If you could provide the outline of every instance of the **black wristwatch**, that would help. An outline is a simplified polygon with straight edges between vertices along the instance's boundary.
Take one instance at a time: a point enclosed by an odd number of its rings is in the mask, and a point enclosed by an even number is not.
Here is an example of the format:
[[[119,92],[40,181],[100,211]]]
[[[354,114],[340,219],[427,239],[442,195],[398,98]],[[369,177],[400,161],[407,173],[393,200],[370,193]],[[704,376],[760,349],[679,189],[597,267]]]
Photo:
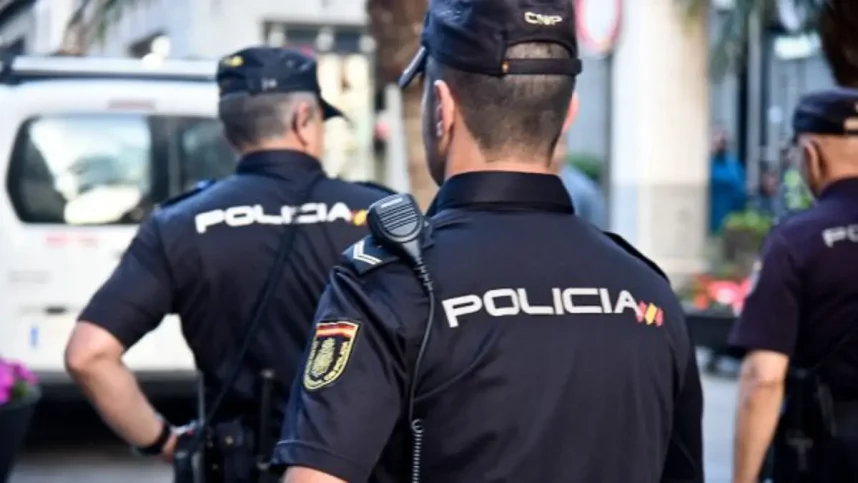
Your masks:
[[[162,419],[162,429],[157,439],[150,445],[143,447],[132,447],[134,453],[146,456],[154,456],[162,454],[165,446],[169,440],[172,432],[172,427],[167,421]]]

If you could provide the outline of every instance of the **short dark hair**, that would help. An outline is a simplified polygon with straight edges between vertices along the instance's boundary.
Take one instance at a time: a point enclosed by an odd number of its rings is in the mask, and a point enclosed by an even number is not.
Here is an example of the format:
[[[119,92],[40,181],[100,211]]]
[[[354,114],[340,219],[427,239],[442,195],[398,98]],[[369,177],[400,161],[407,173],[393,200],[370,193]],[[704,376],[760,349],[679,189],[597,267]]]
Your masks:
[[[575,78],[571,76],[555,75],[512,75],[497,77],[471,73],[450,67],[430,58],[427,67],[427,76],[432,81],[439,79],[447,83],[468,129],[482,150],[491,158],[493,154],[510,151],[531,153],[543,155],[550,159],[561,132],[575,88]],[[561,45],[552,43],[525,43],[512,46],[507,51],[508,58],[534,59],[569,58],[573,55]]]
[[[283,137],[290,127],[298,105],[303,102],[309,103],[313,115],[317,114],[318,109],[316,97],[313,93],[276,93],[257,95],[250,95],[246,93],[228,94],[221,99],[218,106],[219,117],[223,125],[224,134],[229,142],[238,147],[251,146],[269,140]]]

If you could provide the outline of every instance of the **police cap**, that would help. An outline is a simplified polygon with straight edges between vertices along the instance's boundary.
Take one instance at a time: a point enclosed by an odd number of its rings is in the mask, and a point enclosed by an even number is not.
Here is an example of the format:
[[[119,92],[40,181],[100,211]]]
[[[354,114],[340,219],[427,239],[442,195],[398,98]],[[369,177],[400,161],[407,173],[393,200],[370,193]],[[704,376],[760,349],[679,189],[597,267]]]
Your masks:
[[[574,8],[569,0],[431,0],[425,17],[420,50],[399,79],[399,85],[404,88],[419,74],[424,71],[428,55],[442,64],[467,72],[495,76],[502,76],[510,74],[539,75],[560,75],[577,76],[582,69],[578,54]],[[506,56],[507,47],[526,42],[543,42],[560,44],[570,52],[571,59],[511,59]]]
[[[816,134],[849,136],[858,135],[858,90],[852,89],[839,88],[811,93],[803,96],[794,112],[792,126],[795,134]]]
[[[325,119],[344,115],[341,111],[330,104],[321,96],[321,90],[317,76],[317,64],[314,58],[294,50],[274,47],[251,47],[236,52],[221,59],[219,63],[216,78],[221,96],[237,93],[246,93],[252,95],[275,93],[310,92],[318,96]]]

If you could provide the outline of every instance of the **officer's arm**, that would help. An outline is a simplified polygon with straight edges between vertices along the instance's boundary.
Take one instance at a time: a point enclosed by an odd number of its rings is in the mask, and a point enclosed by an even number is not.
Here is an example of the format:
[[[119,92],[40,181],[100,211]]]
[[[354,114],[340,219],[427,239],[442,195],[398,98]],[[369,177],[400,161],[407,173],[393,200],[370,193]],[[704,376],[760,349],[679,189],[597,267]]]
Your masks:
[[[775,432],[780,407],[783,401],[784,388],[789,360],[795,346],[798,329],[798,298],[799,286],[796,264],[783,237],[777,232],[773,232],[766,241],[756,279],[730,340],[731,344],[747,350],[748,354],[744,359],[741,371],[735,434],[734,463],[734,483],[755,482]]]
[[[275,467],[289,467],[283,481],[290,483],[366,481],[400,418],[404,391],[406,368],[403,354],[404,340],[398,320],[386,301],[386,290],[374,289],[347,267],[336,267],[333,272],[329,286],[322,298],[317,314],[315,331],[309,347],[304,369],[293,387],[281,440],[276,446],[273,462]]]
[[[662,483],[704,483],[704,477],[702,424],[703,406],[703,395],[693,342],[688,334],[684,334],[688,339],[685,362],[682,363],[684,373],[682,373],[680,390],[674,400],[673,427],[667,455],[661,480]]]
[[[172,285],[156,220],[151,218],[144,222],[110,278],[100,288],[83,311],[66,347],[65,364],[69,373],[81,387],[109,425],[128,442],[137,446],[148,446],[158,439],[162,426],[154,410],[140,390],[132,374],[123,364],[121,358],[124,351],[157,326],[170,309],[172,300]]]

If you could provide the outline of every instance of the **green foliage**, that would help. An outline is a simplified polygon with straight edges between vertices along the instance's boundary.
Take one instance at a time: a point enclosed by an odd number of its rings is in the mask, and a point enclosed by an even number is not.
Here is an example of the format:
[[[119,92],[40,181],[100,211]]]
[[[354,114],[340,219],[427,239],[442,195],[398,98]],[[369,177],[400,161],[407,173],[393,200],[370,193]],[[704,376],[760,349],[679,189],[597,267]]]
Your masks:
[[[723,227],[724,231],[741,231],[754,233],[764,237],[769,232],[773,225],[773,218],[765,213],[755,210],[747,210],[740,212],[732,213],[726,217]]]
[[[578,152],[580,153],[570,153],[567,157],[567,163],[576,168],[596,182],[599,183],[601,178],[604,161],[599,157],[590,153]]]

